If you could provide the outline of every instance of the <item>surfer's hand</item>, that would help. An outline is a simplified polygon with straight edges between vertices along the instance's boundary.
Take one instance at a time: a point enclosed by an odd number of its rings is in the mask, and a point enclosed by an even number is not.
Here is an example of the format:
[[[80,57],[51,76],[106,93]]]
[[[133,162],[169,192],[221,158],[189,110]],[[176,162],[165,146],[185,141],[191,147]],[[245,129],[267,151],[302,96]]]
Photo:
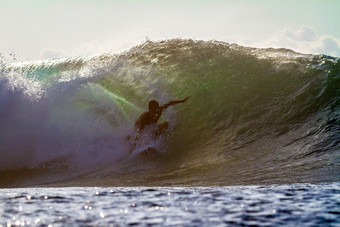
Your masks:
[[[186,102],[187,100],[188,99],[192,96],[189,96],[185,98],[181,101]]]

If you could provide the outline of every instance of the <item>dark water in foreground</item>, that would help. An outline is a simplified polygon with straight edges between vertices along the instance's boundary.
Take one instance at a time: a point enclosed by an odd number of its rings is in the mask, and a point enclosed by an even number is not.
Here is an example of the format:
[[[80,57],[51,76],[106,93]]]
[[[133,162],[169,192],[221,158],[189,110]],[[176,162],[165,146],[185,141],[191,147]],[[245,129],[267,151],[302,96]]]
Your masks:
[[[227,225],[238,226],[340,226],[340,183],[302,184],[262,186],[205,187],[125,187],[97,188],[93,187],[65,188],[32,188],[0,189],[0,226],[111,226],[223,226]]]

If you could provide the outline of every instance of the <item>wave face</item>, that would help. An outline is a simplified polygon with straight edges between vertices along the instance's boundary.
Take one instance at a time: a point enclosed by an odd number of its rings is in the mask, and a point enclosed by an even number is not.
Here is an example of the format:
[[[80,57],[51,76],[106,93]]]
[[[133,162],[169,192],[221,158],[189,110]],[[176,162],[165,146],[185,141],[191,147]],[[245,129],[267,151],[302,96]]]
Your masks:
[[[340,59],[322,55],[304,55],[285,49],[256,49],[214,41],[199,41],[175,39],[158,42],[148,41],[121,54],[109,54],[91,57],[85,57],[10,64],[2,60],[0,64],[0,186],[59,185],[115,186],[120,185],[214,185],[261,184],[340,181]],[[162,120],[170,121],[171,131],[156,144],[161,155],[151,158],[137,158],[128,154],[129,149],[125,139],[133,129],[134,122],[146,108],[149,100],[155,99],[162,103],[189,96],[193,97],[186,102],[166,109]]]

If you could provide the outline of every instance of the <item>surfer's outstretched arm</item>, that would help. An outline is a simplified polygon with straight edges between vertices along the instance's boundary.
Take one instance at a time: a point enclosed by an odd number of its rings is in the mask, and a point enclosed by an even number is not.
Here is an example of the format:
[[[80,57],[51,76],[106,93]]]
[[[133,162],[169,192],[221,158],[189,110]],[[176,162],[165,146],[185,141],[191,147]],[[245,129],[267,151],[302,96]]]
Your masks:
[[[177,104],[186,102],[191,96],[189,96],[181,100],[176,100],[168,102],[170,103],[165,104],[159,108],[165,109],[172,105],[176,105]]]

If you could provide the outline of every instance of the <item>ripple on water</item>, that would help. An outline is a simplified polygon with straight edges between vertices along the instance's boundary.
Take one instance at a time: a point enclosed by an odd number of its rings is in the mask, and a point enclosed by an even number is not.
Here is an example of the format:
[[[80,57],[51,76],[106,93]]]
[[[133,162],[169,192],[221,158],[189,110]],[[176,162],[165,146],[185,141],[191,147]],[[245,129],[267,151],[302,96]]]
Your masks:
[[[105,225],[109,224],[132,225],[161,225],[165,226],[176,225],[194,226],[209,225],[257,225],[266,226],[289,225],[325,225],[334,224],[339,225],[340,206],[340,183],[314,185],[306,184],[274,186],[224,187],[190,187],[186,188],[182,187],[146,188],[142,187],[130,188],[45,188],[23,189],[0,189],[0,226],[29,224],[46,226],[50,225]]]

